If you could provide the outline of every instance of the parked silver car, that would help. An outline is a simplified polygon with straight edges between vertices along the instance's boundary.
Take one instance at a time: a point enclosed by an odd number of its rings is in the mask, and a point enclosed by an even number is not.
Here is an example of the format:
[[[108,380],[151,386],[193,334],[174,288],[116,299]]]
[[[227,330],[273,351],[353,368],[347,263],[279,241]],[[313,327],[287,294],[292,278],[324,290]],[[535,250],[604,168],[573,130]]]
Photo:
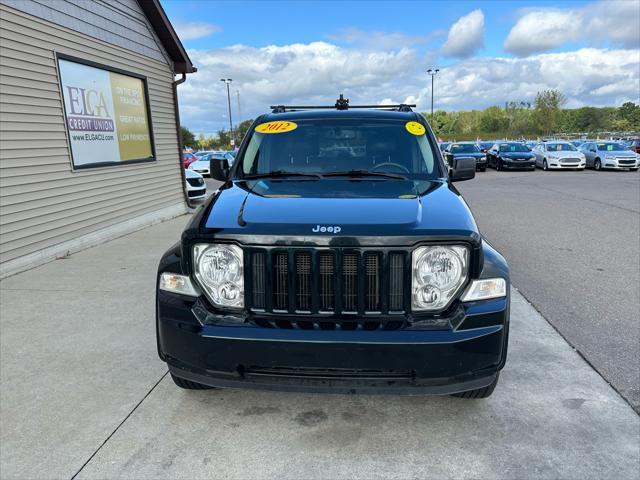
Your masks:
[[[532,151],[535,155],[535,162],[536,166],[541,168],[546,171],[552,169],[577,169],[584,170],[586,163],[585,155],[577,150],[575,146],[569,142],[561,141],[554,141],[552,142],[538,143],[533,147]]]
[[[580,146],[579,150],[586,156],[586,167],[592,167],[596,170],[607,169],[629,169],[635,172],[640,166],[640,157],[621,143],[613,141],[588,141]]]

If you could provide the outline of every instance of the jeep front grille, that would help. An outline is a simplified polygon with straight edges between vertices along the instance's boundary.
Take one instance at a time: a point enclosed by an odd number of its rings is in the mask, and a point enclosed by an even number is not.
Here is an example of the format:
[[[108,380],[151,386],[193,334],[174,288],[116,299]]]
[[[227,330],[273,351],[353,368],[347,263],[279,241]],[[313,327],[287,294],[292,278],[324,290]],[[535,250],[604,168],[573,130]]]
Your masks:
[[[248,308],[255,312],[292,314],[299,316],[310,316],[391,315],[404,313],[408,308],[409,256],[407,252],[363,249],[320,248],[314,249],[299,247],[285,249],[275,248],[249,248],[246,257],[247,264],[245,284],[250,290],[246,296]],[[315,328],[331,328],[327,325],[317,324]],[[384,327],[377,324],[375,328]]]

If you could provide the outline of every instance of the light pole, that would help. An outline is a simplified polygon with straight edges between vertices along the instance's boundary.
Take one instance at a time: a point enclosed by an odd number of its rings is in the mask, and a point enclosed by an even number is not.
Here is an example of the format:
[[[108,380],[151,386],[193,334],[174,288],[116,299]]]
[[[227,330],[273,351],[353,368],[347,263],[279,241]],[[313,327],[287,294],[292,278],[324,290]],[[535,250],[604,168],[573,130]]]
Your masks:
[[[230,85],[232,81],[233,80],[229,78],[223,79],[225,78],[221,78],[220,81],[226,84],[228,101],[228,112],[229,116],[230,132],[231,146],[235,146],[235,142],[233,136],[232,118],[230,98]]]
[[[435,75],[439,72],[439,69],[435,68],[437,69],[428,69],[427,72],[431,77],[431,123],[433,123],[434,109],[433,111],[434,101],[434,79]]]
[[[241,108],[240,99],[240,94],[239,90],[236,89],[237,102],[238,114],[238,118],[241,122],[242,120]]]

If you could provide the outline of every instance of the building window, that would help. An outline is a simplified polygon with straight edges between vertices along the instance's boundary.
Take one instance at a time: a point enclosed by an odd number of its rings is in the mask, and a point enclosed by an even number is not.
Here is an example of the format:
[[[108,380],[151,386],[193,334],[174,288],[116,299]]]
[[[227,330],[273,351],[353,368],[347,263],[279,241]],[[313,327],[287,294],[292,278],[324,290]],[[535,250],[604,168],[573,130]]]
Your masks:
[[[155,161],[154,145],[146,79],[145,77],[106,66],[59,54],[57,58],[59,77],[64,105],[65,121],[71,153],[73,169],[81,169],[144,162]]]

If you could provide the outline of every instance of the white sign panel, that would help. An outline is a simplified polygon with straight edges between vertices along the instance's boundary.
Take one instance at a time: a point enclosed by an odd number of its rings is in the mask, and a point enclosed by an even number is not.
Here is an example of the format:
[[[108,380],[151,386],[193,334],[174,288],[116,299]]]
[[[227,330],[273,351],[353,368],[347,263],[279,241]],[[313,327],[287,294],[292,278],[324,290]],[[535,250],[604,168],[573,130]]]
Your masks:
[[[75,168],[85,168],[91,166],[102,166],[134,161],[154,161],[145,86],[145,82],[141,78],[88,65],[59,57],[58,64],[65,110],[66,124]]]

